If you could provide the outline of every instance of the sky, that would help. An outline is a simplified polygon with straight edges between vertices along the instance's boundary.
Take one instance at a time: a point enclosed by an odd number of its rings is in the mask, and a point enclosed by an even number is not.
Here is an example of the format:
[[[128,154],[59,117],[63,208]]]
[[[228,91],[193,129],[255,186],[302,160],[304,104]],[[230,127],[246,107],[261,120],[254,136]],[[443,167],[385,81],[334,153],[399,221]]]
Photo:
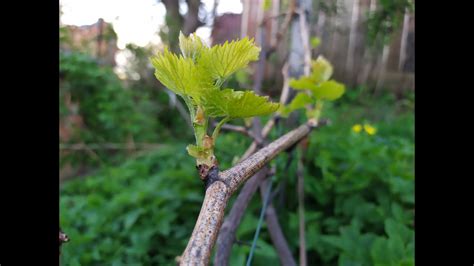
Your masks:
[[[62,12],[61,23],[69,25],[89,25],[95,23],[99,18],[103,18],[107,22],[112,23],[118,36],[118,49],[124,49],[127,43],[133,43],[140,46],[144,46],[150,42],[156,44],[160,42],[157,32],[164,23],[165,7],[159,0],[60,0],[61,8]],[[241,0],[220,0],[217,10],[217,14],[229,13],[242,13],[242,5]],[[201,27],[196,34],[208,41],[210,34],[210,28]],[[214,0],[203,0],[204,7],[207,11],[211,11],[214,4]],[[183,11],[185,11],[186,5],[182,5]]]

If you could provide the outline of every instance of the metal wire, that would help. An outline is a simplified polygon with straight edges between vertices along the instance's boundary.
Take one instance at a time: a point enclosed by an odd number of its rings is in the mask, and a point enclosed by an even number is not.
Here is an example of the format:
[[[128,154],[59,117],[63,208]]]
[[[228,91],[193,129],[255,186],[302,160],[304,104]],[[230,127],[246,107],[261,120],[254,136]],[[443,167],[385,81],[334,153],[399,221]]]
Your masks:
[[[247,260],[246,266],[250,266],[251,265],[251,261],[256,247],[256,243],[258,239],[263,220],[264,215],[269,202],[270,197],[272,188],[273,181],[270,177],[270,183],[266,192],[264,199],[263,206],[261,210],[260,216],[257,227],[252,244],[251,250]]]

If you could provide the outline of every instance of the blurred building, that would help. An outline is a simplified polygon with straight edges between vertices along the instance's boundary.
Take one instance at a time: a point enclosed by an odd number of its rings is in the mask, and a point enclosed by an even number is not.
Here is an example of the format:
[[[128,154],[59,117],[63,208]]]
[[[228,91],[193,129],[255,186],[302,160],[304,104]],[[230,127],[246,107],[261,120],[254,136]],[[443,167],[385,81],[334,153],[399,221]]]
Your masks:
[[[117,36],[111,24],[106,22],[102,19],[99,19],[95,24],[80,26],[67,25],[63,28],[65,37],[60,44],[60,49],[64,51],[70,51],[72,50],[85,52],[93,57],[98,59],[100,63],[107,65],[114,66],[116,65],[115,56],[118,50],[117,43]]]
[[[223,42],[228,41],[234,40],[240,38],[241,26],[241,14],[226,13],[220,16],[216,17],[214,23],[211,34],[212,41],[212,45],[225,43]]]

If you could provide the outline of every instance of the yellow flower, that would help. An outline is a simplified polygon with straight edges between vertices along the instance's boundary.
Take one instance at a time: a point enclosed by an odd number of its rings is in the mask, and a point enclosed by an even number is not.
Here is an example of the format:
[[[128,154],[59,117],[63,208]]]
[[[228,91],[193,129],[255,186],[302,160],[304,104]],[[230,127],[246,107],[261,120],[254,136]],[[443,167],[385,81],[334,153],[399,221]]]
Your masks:
[[[360,133],[362,129],[362,126],[359,124],[354,124],[356,125],[352,126],[352,131],[354,131],[356,133]]]
[[[376,134],[376,130],[377,132],[376,128],[375,128],[372,126],[368,124],[364,124],[364,130],[368,133],[366,134],[372,135]]]

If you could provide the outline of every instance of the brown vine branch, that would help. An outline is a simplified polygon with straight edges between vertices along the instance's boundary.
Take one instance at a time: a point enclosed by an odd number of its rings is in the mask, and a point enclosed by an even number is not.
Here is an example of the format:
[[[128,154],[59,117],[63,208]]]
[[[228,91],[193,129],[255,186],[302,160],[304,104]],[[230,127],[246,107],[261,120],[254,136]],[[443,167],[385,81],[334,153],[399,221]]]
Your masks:
[[[224,221],[217,240],[217,246],[216,255],[214,261],[214,265],[228,265],[230,255],[235,234],[245,210],[246,209],[258,186],[260,186],[265,177],[260,175],[259,175],[260,172],[248,180],[241,190],[228,215]],[[274,246],[287,246],[285,239],[278,236],[281,231],[277,218],[276,212],[266,212],[266,216],[267,223],[271,223],[273,225],[268,227],[270,234],[276,236],[272,240],[277,240],[281,243],[275,243]],[[281,70],[284,78],[284,82],[281,95],[280,96],[280,103],[285,105],[288,98],[289,92],[288,64],[286,63]],[[253,129],[260,131],[261,137],[265,139],[271,130],[277,122],[278,116],[273,116],[266,124],[263,129],[254,127]],[[245,159],[249,156],[254,153],[257,148],[258,144],[255,140],[244,154],[241,160]],[[279,252],[281,262],[295,260],[292,258],[281,258],[289,252]],[[296,265],[294,264],[290,264],[282,264],[285,265]],[[258,134],[256,130],[253,134]],[[275,217],[267,217],[273,215]],[[285,243],[281,244],[284,240]]]
[[[265,26],[266,23],[271,20],[280,18],[280,17],[284,16],[288,16],[287,13],[288,12],[283,12],[285,13],[280,13],[276,15],[269,16],[262,20],[262,22],[258,25],[261,27]]]
[[[217,249],[215,253],[214,264],[217,265],[227,266],[228,265],[233,243],[235,238],[235,234],[247,207],[257,189],[265,178],[265,175],[261,172],[267,172],[266,166],[247,181],[241,190],[229,213],[225,219],[219,233],[217,241]],[[265,139],[275,125],[279,117],[275,115],[266,123],[263,129],[255,123],[255,118],[252,134],[261,137],[258,139]],[[286,104],[288,97],[289,86],[288,65],[286,62],[282,69],[282,73],[284,79],[282,91],[280,97],[280,104]],[[260,143],[255,137],[253,142],[249,147],[241,158],[241,161],[247,158],[254,153]],[[266,217],[267,220],[271,220],[273,226],[267,227],[271,231],[277,231],[274,235],[278,235],[278,230],[281,231],[280,227],[276,218],[276,212],[267,212],[268,215],[275,214],[275,218],[271,217],[271,218]],[[276,242],[275,246],[282,245]],[[284,251],[281,255],[288,253]],[[288,260],[294,261],[292,257]],[[283,237],[283,241],[287,242]],[[296,264],[288,264],[292,266]]]
[[[239,187],[244,182],[262,168],[270,161],[281,152],[293,146],[303,138],[310,133],[311,130],[318,125],[316,121],[308,121],[308,122],[289,132],[231,168],[223,172],[219,173],[219,179],[208,186],[205,196],[194,230],[186,248],[179,260],[179,265],[208,265],[211,253],[224,217],[224,211],[230,197]]]
[[[276,250],[279,255],[280,261],[283,266],[295,266],[297,265],[291,253],[291,250],[288,245],[284,235],[282,231],[277,218],[278,218],[276,211],[271,201],[270,201],[267,207],[265,214],[266,223],[268,228],[269,233]],[[264,194],[267,189],[268,185],[268,180],[264,180],[260,186],[260,190],[262,198],[264,198]]]
[[[247,128],[242,126],[233,125],[227,124],[225,124],[221,126],[221,130],[225,130],[235,132],[240,133],[253,139],[256,144],[259,145],[263,144],[263,139],[259,137]],[[214,125],[217,125],[217,123],[214,123]]]
[[[282,231],[275,211],[266,213],[266,219],[273,221],[272,226],[267,227],[271,235],[277,235],[280,233],[278,241],[273,238],[271,239],[278,242],[274,242],[272,245],[287,249],[278,253],[280,259],[285,265],[291,266],[296,265],[289,248],[284,237],[281,233]],[[263,132],[259,118],[254,118],[251,133],[253,134],[254,142],[258,144],[253,146],[256,150],[257,147],[261,148],[263,143],[265,143],[265,139],[261,134],[264,133],[266,137],[272,128],[278,121],[278,114],[269,121],[265,127],[265,132]],[[266,62],[273,51],[267,53],[267,49],[263,47],[261,59],[260,58],[254,83],[254,91],[257,93],[261,93],[261,88],[263,80],[263,75]],[[227,264],[232,246],[232,242],[229,243],[228,241],[235,237],[235,231],[231,235],[224,233],[219,235],[222,241],[220,242],[227,242],[229,251],[228,249],[223,252],[229,256],[223,257],[222,260]],[[241,194],[249,193],[249,201],[255,192],[255,188],[249,187],[245,187],[240,193]],[[242,216],[245,209],[239,209],[239,206],[243,205],[247,206],[249,203],[241,202],[237,200],[231,210],[237,209],[242,212]],[[261,23],[259,29],[260,39],[262,43],[265,38],[266,29]],[[230,222],[236,230],[240,222],[228,219],[229,217],[224,222]],[[280,95],[280,101],[282,105],[286,103],[285,93]],[[271,36],[270,44],[276,46],[276,36]],[[219,252],[223,250],[219,248],[216,252],[217,257]],[[251,149],[251,153],[244,155],[248,156],[255,151]],[[294,262],[292,264],[287,264],[286,261]],[[262,200],[266,201],[265,196],[262,196]],[[274,8],[274,15],[278,9]],[[285,86],[284,85],[282,92],[285,92]],[[287,70],[284,66],[282,70],[283,71]],[[273,30],[275,25],[271,25]],[[285,76],[285,71],[282,75]],[[220,265],[218,262],[216,265]]]
[[[305,235],[304,194],[304,173],[303,156],[302,154],[298,161],[297,170],[297,179],[298,177],[297,185],[298,203],[299,223],[299,236],[300,248],[299,252],[300,264],[302,266],[306,266],[307,264],[306,246]],[[311,69],[311,51],[309,41],[309,29],[307,23],[306,15],[305,11],[302,9],[298,11],[301,30],[301,38],[303,43],[304,53],[304,75],[309,76]]]
[[[229,262],[229,258],[232,250],[232,245],[235,241],[235,234],[247,207],[262,181],[264,180],[268,172],[268,167],[263,167],[260,171],[247,181],[236,199],[236,200],[229,213],[224,221],[222,226],[219,232],[219,236],[217,240],[216,251],[214,261],[214,265],[226,266]]]
[[[233,125],[229,124],[224,124],[223,126],[222,124],[221,130],[233,131],[234,132],[240,133],[247,136],[251,136],[251,134],[247,128],[242,126]],[[214,126],[218,125],[216,124],[218,123],[214,123]]]
[[[288,63],[285,63],[285,64],[282,69],[282,74],[284,79],[283,82],[283,86],[279,102],[283,105],[287,103],[289,95],[289,82],[288,67],[289,69]],[[279,115],[275,115],[266,123],[262,130],[261,134],[263,139],[265,139],[269,134],[271,130],[275,125],[277,120],[279,119]],[[245,159],[249,156],[255,152],[259,143],[257,141],[253,141],[252,143],[243,155],[241,160]]]

